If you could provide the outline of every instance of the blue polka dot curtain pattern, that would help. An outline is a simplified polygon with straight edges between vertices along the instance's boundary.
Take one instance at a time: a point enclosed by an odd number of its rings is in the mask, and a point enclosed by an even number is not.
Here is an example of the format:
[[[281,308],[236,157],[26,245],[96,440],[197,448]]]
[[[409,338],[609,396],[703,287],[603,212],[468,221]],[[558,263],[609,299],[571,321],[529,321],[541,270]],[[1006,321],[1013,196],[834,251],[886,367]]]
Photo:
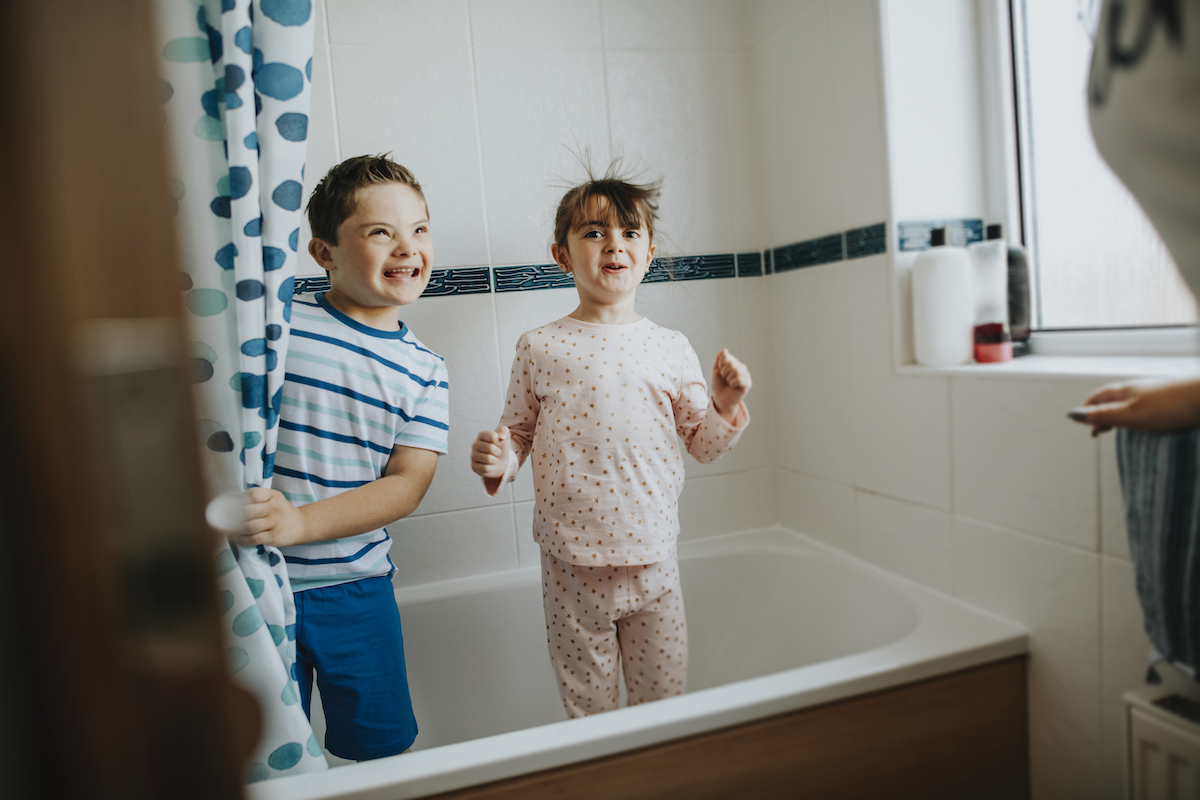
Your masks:
[[[164,120],[173,157],[173,189],[185,266],[183,290],[190,323],[192,364],[200,416],[198,434],[212,495],[271,485],[299,235],[314,35],[312,0],[157,0],[162,58]],[[255,694],[263,710],[264,733],[245,770],[246,783],[329,768],[301,705],[295,667],[295,605],[284,560],[276,548],[222,543],[215,554],[219,607],[233,679]]]

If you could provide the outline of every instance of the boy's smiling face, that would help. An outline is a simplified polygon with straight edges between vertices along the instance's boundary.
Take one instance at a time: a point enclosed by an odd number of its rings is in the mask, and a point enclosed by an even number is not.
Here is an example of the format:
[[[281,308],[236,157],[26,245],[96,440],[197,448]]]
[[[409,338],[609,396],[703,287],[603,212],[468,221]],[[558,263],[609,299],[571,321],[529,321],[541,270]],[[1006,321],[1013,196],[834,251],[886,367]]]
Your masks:
[[[643,220],[636,228],[623,227],[613,212],[606,197],[594,196],[587,201],[584,219],[578,220],[568,233],[566,250],[554,244],[552,251],[560,266],[573,274],[577,290],[583,303],[604,306],[610,306],[631,301],[650,265],[655,249]]]
[[[434,255],[427,210],[420,196],[409,186],[398,182],[364,187],[357,192],[355,210],[338,228],[338,244],[332,245],[314,238],[309,246],[310,254],[328,272],[332,287],[326,297],[333,306],[358,322],[384,331],[398,328],[396,307],[413,302],[422,294],[429,280]]]

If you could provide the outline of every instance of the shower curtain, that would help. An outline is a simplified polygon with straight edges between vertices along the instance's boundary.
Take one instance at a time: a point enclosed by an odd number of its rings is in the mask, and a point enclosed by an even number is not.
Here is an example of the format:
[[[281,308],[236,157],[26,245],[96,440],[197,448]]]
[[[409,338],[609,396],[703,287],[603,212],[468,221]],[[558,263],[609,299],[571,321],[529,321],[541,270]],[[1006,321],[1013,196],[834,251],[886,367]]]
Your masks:
[[[299,235],[313,49],[312,0],[157,0],[162,54],[162,99],[173,162],[173,187],[185,267],[182,283],[190,322],[192,367],[200,412],[199,433],[211,493],[235,495],[254,486],[270,487]],[[215,555],[219,608],[233,678],[257,697],[263,712],[263,735],[245,770],[246,783],[328,768],[302,707],[295,672],[295,607],[284,561],[276,547],[241,547],[221,540]]]

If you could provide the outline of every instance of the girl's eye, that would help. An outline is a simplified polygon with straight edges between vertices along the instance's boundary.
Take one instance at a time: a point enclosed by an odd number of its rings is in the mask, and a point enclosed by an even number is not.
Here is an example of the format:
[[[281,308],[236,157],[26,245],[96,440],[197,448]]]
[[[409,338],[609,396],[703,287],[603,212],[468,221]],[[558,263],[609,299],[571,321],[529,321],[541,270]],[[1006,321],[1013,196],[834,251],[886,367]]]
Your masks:
[[[378,234],[382,234],[387,235],[387,231],[383,229],[376,229],[372,231],[372,235]]]
[[[427,233],[429,229],[425,226],[419,226],[416,230],[415,232],[419,234],[422,233]]]
[[[641,234],[640,231],[635,230],[626,231],[626,236],[630,238],[640,238]]]
[[[598,230],[588,230],[583,236],[583,238],[598,238],[603,234]]]

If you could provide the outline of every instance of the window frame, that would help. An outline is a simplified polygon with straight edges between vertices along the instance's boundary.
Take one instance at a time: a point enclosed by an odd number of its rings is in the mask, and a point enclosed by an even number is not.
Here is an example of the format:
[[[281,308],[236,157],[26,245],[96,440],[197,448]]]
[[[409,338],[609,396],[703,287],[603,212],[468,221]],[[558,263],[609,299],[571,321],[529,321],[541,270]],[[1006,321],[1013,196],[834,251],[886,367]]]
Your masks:
[[[1032,193],[1033,180],[1030,153],[1028,73],[1025,44],[1025,5],[1030,0],[978,0],[981,38],[981,66],[983,107],[989,218],[1003,221],[1008,237],[1024,245],[1030,262],[1030,285],[1033,326],[1031,349],[1034,354],[1095,356],[1104,355],[1200,355],[1200,326],[1188,325],[1105,327],[1061,329],[1043,328],[1037,246],[1036,201]]]

